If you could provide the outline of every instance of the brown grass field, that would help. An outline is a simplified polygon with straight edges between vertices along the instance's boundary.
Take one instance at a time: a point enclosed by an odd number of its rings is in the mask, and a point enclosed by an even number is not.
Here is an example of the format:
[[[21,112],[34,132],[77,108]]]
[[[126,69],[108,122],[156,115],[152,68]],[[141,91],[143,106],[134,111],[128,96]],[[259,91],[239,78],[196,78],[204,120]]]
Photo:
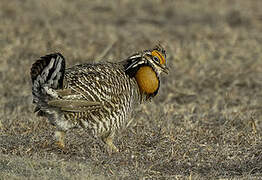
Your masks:
[[[104,1],[100,0],[87,1],[83,0],[1,0],[0,7],[0,179],[216,179],[220,178],[239,179],[262,179],[262,20],[262,0],[184,0],[155,0],[151,1],[129,0]],[[109,156],[100,142],[81,129],[74,130],[67,134],[66,149],[61,151],[54,144],[53,136],[54,128],[44,118],[36,117],[33,113],[30,72],[31,64],[39,57],[52,52],[61,52],[66,58],[68,67],[75,64],[106,60],[118,61],[138,51],[154,47],[160,41],[165,45],[168,55],[167,59],[170,72],[168,76],[163,76],[159,93],[157,97],[137,110],[135,118],[130,127],[120,132],[115,142],[121,152]]]

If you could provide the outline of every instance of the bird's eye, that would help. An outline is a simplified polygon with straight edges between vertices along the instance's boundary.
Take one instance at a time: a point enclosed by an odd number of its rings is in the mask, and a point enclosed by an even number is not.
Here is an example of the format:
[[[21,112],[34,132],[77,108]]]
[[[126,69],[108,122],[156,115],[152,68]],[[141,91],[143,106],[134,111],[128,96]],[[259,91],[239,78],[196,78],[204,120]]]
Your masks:
[[[153,56],[153,60],[159,63],[160,63],[160,61],[158,57],[157,56]]]
[[[164,57],[159,51],[155,50],[152,52],[153,60],[159,63],[160,64],[165,64],[165,58]]]

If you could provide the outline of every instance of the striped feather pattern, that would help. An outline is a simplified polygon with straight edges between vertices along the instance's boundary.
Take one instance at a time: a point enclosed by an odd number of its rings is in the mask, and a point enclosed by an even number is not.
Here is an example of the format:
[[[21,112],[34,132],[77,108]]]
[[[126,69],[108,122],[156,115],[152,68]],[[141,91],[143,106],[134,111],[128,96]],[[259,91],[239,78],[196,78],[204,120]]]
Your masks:
[[[137,84],[134,79],[130,79],[128,75],[124,71],[124,67],[121,63],[117,64],[109,63],[105,63],[101,64],[90,64],[78,65],[73,67],[66,70],[65,75],[65,89],[72,89],[74,95],[79,95],[80,99],[88,101],[97,102],[102,102],[101,108],[96,109],[95,111],[88,112],[65,112],[65,119],[69,120],[74,119],[83,126],[92,130],[96,134],[102,134],[107,131],[118,129],[125,125],[127,122],[127,120],[130,116],[133,108],[137,105],[141,98]]]

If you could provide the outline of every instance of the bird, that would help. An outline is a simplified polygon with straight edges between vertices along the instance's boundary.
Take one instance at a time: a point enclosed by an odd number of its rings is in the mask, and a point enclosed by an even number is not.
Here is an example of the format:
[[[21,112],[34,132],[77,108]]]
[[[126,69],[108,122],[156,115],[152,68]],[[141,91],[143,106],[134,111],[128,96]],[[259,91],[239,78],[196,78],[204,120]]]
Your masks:
[[[58,52],[46,55],[39,58],[32,64],[31,71],[33,104],[35,105],[34,113],[38,116],[43,116],[47,118],[50,123],[56,127],[54,134],[56,144],[60,149],[65,149],[65,136],[67,132],[75,128],[83,128],[96,137],[101,138],[109,152],[119,152],[118,148],[114,144],[114,137],[117,131],[127,126],[128,123],[131,118],[135,108],[141,104],[149,101],[157,95],[160,87],[160,74],[163,72],[168,74],[169,70],[166,63],[166,52],[162,46],[158,43],[154,48],[133,53],[132,55],[117,62],[103,61],[105,62],[78,64],[66,69],[66,61],[62,54]]]

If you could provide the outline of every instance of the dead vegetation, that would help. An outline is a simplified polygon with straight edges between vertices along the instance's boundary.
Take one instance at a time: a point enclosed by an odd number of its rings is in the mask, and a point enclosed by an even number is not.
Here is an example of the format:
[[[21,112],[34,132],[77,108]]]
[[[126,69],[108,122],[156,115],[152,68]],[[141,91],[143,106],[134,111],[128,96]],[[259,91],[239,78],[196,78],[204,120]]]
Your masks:
[[[209,178],[235,178],[239,179],[258,178],[262,176],[262,67],[262,15],[261,11],[262,1],[257,0],[249,1],[242,0],[222,1],[203,0],[197,1],[127,1],[85,1],[59,0],[35,1],[31,0],[15,1],[2,0],[0,7],[0,103],[0,179],[90,179],[125,178],[131,179],[152,178],[192,178],[196,179]],[[67,135],[66,149],[62,151],[53,145],[52,136],[54,128],[44,119],[36,117],[32,112],[31,95],[30,68],[35,59],[50,52],[61,52],[67,58],[67,67],[74,64],[102,60],[118,60],[127,56],[134,52],[154,46],[160,40],[167,46],[168,64],[171,70],[169,76],[162,79],[159,95],[151,103],[144,105],[137,111],[135,119],[128,129],[120,133],[116,143],[120,152],[109,157],[98,140],[92,138],[81,129],[73,131]]]

